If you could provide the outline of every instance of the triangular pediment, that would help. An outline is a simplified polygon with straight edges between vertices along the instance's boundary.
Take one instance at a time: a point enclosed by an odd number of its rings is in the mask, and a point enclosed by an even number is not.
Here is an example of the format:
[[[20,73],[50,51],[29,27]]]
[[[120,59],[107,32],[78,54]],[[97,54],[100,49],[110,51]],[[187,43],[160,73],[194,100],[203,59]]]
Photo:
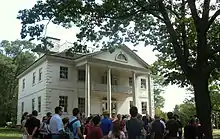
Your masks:
[[[144,62],[145,61],[138,56],[131,50],[125,46],[116,48],[115,49],[113,52],[107,51],[101,52],[91,57],[94,58],[99,59],[107,61],[114,62],[126,65],[128,65],[140,68],[147,68],[148,66],[148,64]]]

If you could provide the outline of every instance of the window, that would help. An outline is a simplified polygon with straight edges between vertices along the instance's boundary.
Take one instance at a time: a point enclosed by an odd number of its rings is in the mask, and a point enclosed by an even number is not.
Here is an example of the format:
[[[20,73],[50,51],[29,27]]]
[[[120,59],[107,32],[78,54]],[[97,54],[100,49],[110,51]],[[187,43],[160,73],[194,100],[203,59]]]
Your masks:
[[[32,111],[34,111],[35,107],[35,98],[33,98],[32,101]]]
[[[59,96],[59,106],[63,107],[65,113],[66,111],[67,113],[68,103],[68,96]]]
[[[130,107],[134,106],[133,105],[133,101],[130,101]]]
[[[102,84],[107,84],[107,77],[108,76],[104,75],[102,77]]]
[[[39,71],[39,81],[43,80],[42,79],[42,68],[40,68]]]
[[[131,77],[129,77],[129,86],[133,86],[133,78]]]
[[[21,102],[21,112],[23,116],[24,110],[24,102]]]
[[[63,79],[68,79],[68,67],[62,67],[61,65],[60,70],[60,78]]]
[[[85,81],[85,70],[78,70],[78,81]]]
[[[25,79],[23,79],[22,82],[22,89],[26,88],[25,87]]]
[[[141,79],[141,88],[146,89],[146,79]]]
[[[32,84],[34,85],[35,84],[36,76],[36,72],[34,72],[33,75],[33,79]]]
[[[141,102],[142,114],[148,113],[147,112],[147,102]]]
[[[78,98],[78,106],[79,110],[81,113],[85,113],[85,98]]]
[[[38,99],[38,112],[41,112],[41,96],[39,96]]]
[[[121,53],[116,56],[116,60],[123,62],[127,62],[127,57],[123,54]]]

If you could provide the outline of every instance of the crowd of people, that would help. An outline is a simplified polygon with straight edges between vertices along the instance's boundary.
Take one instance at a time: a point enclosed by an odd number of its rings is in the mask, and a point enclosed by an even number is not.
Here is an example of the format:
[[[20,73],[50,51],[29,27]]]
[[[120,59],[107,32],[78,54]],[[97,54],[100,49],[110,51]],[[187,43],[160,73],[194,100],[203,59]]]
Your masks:
[[[184,139],[202,139],[203,134],[200,129],[201,126],[197,117],[196,116],[189,118],[191,119],[188,124],[184,127],[184,136],[182,130],[183,126],[180,120],[178,115],[173,114],[172,112],[168,112],[167,115],[168,121],[155,115],[154,119],[148,116],[142,116],[140,113],[139,115],[137,107],[130,107],[130,115],[112,115],[111,118],[108,112],[105,112],[101,115],[92,115],[86,118],[82,116],[78,108],[74,108],[72,112],[72,117],[68,118],[61,118],[63,111],[62,107],[55,107],[55,113],[53,114],[49,112],[47,114],[41,121],[37,118],[38,112],[34,110],[32,114],[24,113],[22,117],[21,123],[24,131],[23,139],[181,139],[184,137]]]

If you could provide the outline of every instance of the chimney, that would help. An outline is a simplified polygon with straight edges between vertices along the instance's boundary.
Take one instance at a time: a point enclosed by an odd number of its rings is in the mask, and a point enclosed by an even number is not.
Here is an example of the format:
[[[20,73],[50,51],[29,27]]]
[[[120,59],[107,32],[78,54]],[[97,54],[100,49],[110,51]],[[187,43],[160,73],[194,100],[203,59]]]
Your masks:
[[[48,49],[53,52],[59,52],[60,46],[60,39],[55,38],[51,37],[46,37],[46,40],[49,42],[53,44],[53,48]]]

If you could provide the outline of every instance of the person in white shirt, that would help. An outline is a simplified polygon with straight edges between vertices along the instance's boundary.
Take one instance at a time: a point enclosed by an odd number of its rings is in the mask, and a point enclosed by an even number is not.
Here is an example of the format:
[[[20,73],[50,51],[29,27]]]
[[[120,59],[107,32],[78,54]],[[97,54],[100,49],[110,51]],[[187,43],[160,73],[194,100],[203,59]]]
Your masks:
[[[50,131],[52,135],[52,139],[61,139],[61,138],[64,133],[64,127],[61,116],[63,112],[62,107],[59,107],[59,106],[55,108],[55,113],[50,120],[50,126],[49,124]]]

